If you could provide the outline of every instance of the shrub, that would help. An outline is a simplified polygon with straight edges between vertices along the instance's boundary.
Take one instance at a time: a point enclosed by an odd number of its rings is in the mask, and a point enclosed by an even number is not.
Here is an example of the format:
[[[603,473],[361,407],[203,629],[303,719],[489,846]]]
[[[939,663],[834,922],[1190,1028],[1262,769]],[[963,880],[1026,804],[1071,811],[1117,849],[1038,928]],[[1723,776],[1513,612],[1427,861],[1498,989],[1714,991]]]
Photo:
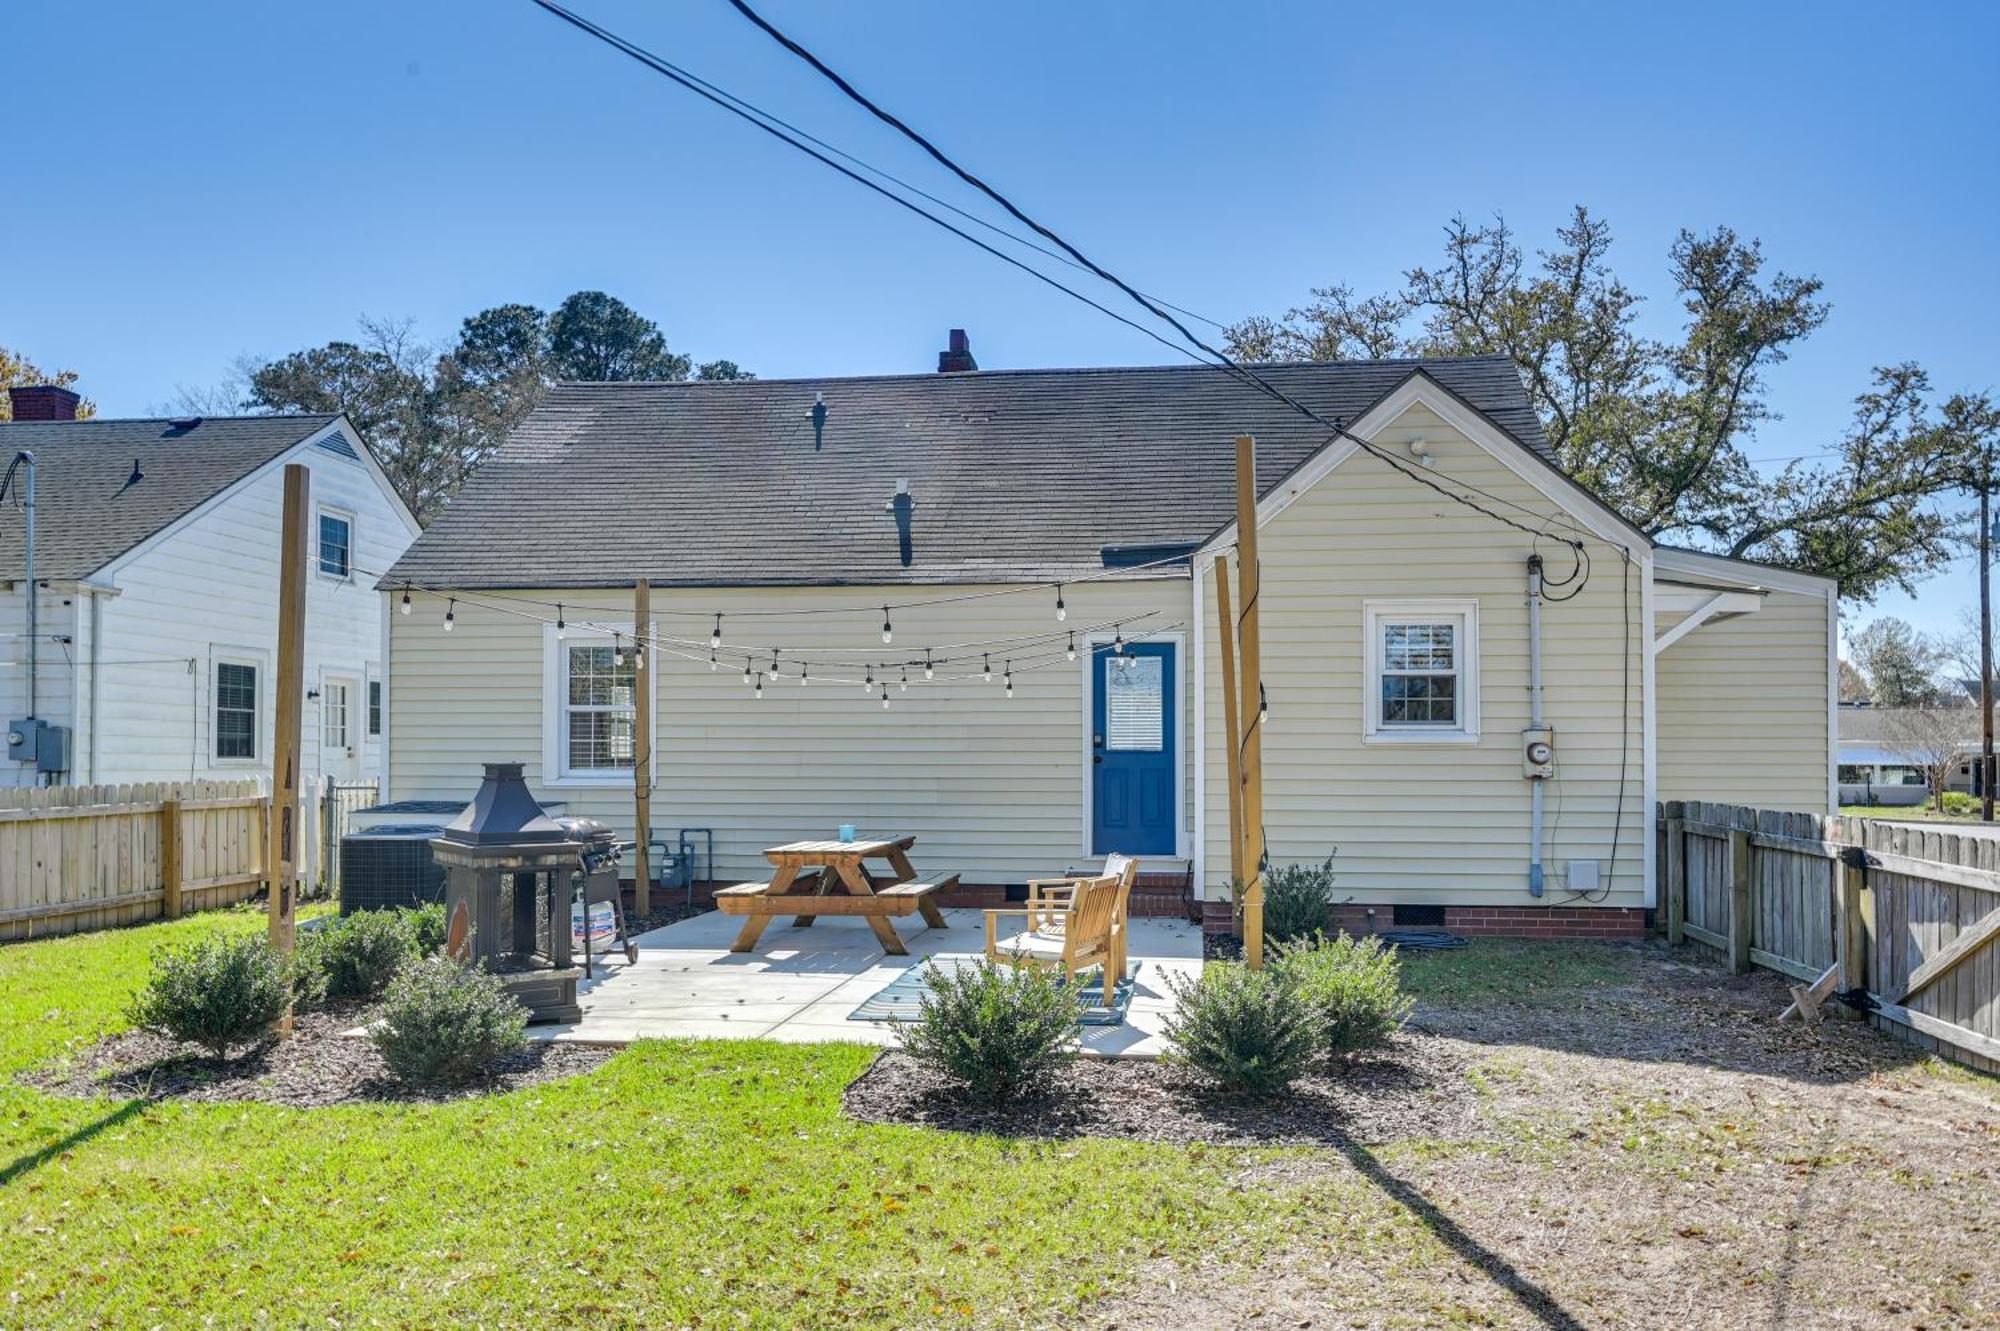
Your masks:
[[[1970,816],[1980,811],[1981,802],[1978,797],[1964,792],[1947,791],[1942,794],[1942,811],[1952,816]]]
[[[443,957],[433,956],[411,962],[395,976],[385,991],[377,1024],[371,1030],[371,1040],[392,1072],[401,1080],[417,1082],[460,1082],[477,1075],[498,1058],[524,1048],[527,1008],[506,992],[497,976]]]
[[[1312,1020],[1319,1048],[1331,1059],[1386,1043],[1408,1016],[1413,1001],[1402,992],[1399,956],[1377,938],[1356,940],[1343,933],[1330,940],[1320,935],[1278,946],[1275,965],[1293,985],[1299,1003]]]
[[[417,937],[412,918],[417,912],[394,910],[356,912],[333,921],[313,932],[303,944],[301,964],[316,967],[324,975],[323,995],[335,998],[373,998],[382,993],[399,970],[418,956]]]
[[[265,1037],[285,1014],[292,997],[290,965],[260,936],[212,937],[156,953],[147,987],[136,997],[128,1014],[135,1025],[173,1039],[202,1046],[217,1058],[226,1058],[233,1047],[253,1043]]]
[[[926,989],[918,1019],[899,1031],[901,1045],[916,1061],[964,1088],[969,1098],[981,1103],[1002,1103],[1046,1089],[1055,1071],[1075,1056],[1078,1039],[1077,995],[1056,977],[1033,967],[1007,968],[985,960],[946,971],[927,961],[925,969]]]
[[[1267,1096],[1283,1090],[1302,1073],[1318,1048],[1317,1030],[1310,1014],[1300,1004],[1291,978],[1277,967],[1254,971],[1237,963],[1210,963],[1197,980],[1170,973],[1167,981],[1177,1001],[1177,1010],[1167,1020],[1164,1033],[1171,1047],[1169,1056],[1231,1090],[1253,1096]]]
[[[1268,939],[1279,941],[1308,937],[1323,932],[1327,923],[1327,912],[1334,887],[1333,856],[1331,852],[1323,863],[1315,865],[1291,865],[1274,868],[1266,874],[1264,917],[1265,934]]]
[[[447,939],[448,925],[444,903],[431,902],[408,912],[415,953],[421,957],[433,956],[441,951]]]

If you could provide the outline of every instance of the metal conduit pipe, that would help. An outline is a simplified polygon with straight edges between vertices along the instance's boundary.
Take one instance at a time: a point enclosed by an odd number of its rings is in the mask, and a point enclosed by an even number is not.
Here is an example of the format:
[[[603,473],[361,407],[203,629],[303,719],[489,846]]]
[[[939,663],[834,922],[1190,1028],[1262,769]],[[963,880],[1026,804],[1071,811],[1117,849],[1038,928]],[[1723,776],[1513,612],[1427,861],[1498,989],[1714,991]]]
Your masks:
[[[1539,554],[1531,554],[1527,561],[1528,584],[1527,597],[1529,640],[1529,678],[1530,730],[1538,732],[1544,729],[1541,640],[1541,615],[1543,600],[1543,562]],[[1543,854],[1544,781],[1530,776],[1531,796],[1531,845],[1528,866],[1528,889],[1532,896],[1539,897],[1543,894],[1545,879]]]

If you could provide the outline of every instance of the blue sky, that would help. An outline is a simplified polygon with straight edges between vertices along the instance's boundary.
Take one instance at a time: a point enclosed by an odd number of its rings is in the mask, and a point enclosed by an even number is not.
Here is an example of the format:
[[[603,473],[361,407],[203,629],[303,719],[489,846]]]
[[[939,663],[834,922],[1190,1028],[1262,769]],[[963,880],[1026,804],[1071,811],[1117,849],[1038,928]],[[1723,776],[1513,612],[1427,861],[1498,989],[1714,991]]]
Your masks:
[[[1749,448],[1760,459],[1811,453],[1835,441],[1873,364],[1915,358],[1944,390],[2000,388],[1994,213],[2000,194],[1999,10],[1987,5],[1674,7],[1260,4],[837,5],[768,0],[768,13],[1019,200],[1149,290],[1219,319],[1285,308],[1316,283],[1379,289],[1437,254],[1440,225],[1454,213],[1503,215],[1537,245],[1579,201],[1614,224],[1616,265],[1663,331],[1677,323],[1663,256],[1677,229],[1727,223],[1763,241],[1775,266],[1824,278],[1833,318],[1770,382],[1776,421]],[[548,305],[579,288],[608,289],[659,322],[677,350],[732,358],[763,375],[914,371],[930,367],[947,327],[966,326],[983,366],[1159,363],[1163,349],[884,204],[517,0],[283,5],[187,2],[26,6],[9,15],[0,108],[14,145],[0,228],[8,261],[0,342],[71,369],[108,415],[147,413],[187,386],[218,383],[239,355],[269,356],[352,333],[357,316],[407,317],[438,341],[472,310],[515,299]],[[944,192],[931,170],[715,0],[572,0],[581,11],[861,155]],[[1964,568],[1914,598],[1886,595],[1877,608],[1948,629],[1975,593]]]

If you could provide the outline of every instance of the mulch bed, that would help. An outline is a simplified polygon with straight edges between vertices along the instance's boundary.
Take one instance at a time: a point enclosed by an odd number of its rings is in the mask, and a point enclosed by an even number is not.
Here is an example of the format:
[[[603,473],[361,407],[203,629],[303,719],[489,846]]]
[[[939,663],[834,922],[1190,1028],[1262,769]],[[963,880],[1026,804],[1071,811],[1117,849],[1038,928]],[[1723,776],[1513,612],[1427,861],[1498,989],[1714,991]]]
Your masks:
[[[1413,1137],[1460,1139],[1474,1135],[1478,1098],[1463,1056],[1448,1042],[1408,1029],[1377,1053],[1301,1079],[1285,1094],[1258,1102],[1219,1091],[1178,1065],[1158,1060],[1083,1058],[1061,1070],[1049,1094],[1000,1108],[970,1104],[950,1085],[896,1050],[885,1051],[844,1093],[846,1113],[866,1122],[905,1124],[1005,1136],[1043,1138],[1112,1137],[1173,1144],[1256,1145],[1376,1143]]]
[[[292,1033],[221,1061],[160,1036],[134,1030],[110,1036],[50,1067],[21,1075],[21,1082],[46,1092],[80,1098],[103,1096],[198,1102],[258,1102],[304,1108],[353,1103],[440,1102],[520,1089],[584,1073],[602,1065],[619,1051],[610,1048],[532,1041],[525,1050],[494,1063],[485,1079],[458,1086],[411,1086],[393,1078],[369,1041],[342,1035],[368,1020],[364,1005],[346,1004],[297,1015]]]
[[[628,910],[625,915],[628,935],[635,938],[644,933],[712,911],[712,907],[699,901],[691,905],[683,899],[677,899],[669,904],[655,905],[643,917]],[[665,889],[678,895],[679,889]]]

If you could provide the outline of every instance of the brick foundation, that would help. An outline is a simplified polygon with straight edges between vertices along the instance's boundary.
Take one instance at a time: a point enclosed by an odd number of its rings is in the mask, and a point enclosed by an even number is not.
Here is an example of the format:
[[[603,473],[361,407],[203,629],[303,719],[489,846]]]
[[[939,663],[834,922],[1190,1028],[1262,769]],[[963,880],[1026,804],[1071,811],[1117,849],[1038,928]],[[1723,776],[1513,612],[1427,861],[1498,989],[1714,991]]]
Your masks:
[[[1128,902],[1128,913],[1135,918],[1167,918],[1196,919],[1185,874],[1142,874],[1138,878]],[[947,908],[984,909],[997,908],[1026,900],[1026,884],[972,884],[962,883],[939,895],[939,904]],[[699,905],[712,908],[714,890],[731,884],[724,882],[701,882],[694,885],[694,900]],[[666,889],[666,900],[680,899],[681,889]],[[629,900],[631,889],[628,881],[626,891]]]
[[[1647,913],[1643,908],[1570,906],[1446,906],[1443,929],[1464,936],[1591,939],[1638,939],[1647,934]],[[1329,927],[1357,936],[1403,927],[1393,924],[1393,906],[1344,903],[1329,910]],[[1232,906],[1228,901],[1202,901],[1202,922],[1205,933],[1228,934],[1234,931]]]

